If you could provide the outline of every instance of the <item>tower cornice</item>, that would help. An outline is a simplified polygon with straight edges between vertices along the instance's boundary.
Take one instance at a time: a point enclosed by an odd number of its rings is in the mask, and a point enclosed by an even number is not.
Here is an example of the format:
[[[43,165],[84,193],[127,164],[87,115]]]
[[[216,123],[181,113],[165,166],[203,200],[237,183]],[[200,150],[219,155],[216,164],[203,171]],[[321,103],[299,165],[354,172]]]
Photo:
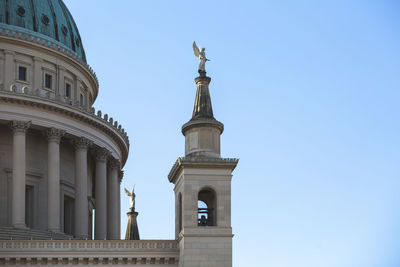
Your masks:
[[[198,119],[193,119],[186,123],[182,126],[182,133],[184,136],[187,130],[198,127],[214,127],[220,130],[220,134],[222,134],[224,129],[224,125],[220,122],[214,119],[202,118]]]
[[[171,169],[170,173],[168,174],[168,178],[171,183],[175,183],[178,177],[180,172],[186,167],[192,168],[215,169],[229,169],[231,172],[235,169],[240,159],[232,158],[219,158],[197,157],[179,157]]]

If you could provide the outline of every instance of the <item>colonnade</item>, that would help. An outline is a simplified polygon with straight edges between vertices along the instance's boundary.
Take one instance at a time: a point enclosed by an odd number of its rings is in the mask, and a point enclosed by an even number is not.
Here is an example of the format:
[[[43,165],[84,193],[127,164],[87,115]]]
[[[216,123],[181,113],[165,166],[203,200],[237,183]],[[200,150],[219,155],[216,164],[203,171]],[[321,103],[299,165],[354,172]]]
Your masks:
[[[120,162],[110,156],[110,152],[103,148],[94,149],[96,161],[95,192],[95,239],[120,239],[119,227],[120,221],[118,208],[120,204],[119,193],[119,173],[121,168]],[[25,197],[26,175],[26,132],[32,123],[23,121],[14,121],[10,124],[13,131],[13,157],[12,180],[12,225],[15,227],[26,227],[25,222]],[[75,212],[74,216],[75,220],[74,235],[76,238],[85,239],[89,237],[88,229],[89,219],[87,166],[87,154],[92,143],[91,141],[84,137],[80,137],[73,140],[75,151]],[[46,131],[48,143],[48,171],[47,175],[48,187],[48,210],[47,214],[48,230],[57,232],[61,231],[60,216],[60,149],[59,145],[61,139],[64,135],[65,131],[55,128],[51,128]]]

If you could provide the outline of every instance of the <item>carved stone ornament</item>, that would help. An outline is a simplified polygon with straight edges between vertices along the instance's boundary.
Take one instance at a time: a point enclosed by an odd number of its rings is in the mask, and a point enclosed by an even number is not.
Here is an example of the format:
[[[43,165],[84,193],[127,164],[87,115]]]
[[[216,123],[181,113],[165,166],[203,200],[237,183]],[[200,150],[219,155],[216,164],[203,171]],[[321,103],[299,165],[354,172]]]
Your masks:
[[[31,126],[31,121],[21,121],[13,120],[11,124],[11,127],[14,133],[25,133],[27,129]]]
[[[121,166],[121,162],[119,160],[112,158],[108,161],[109,168],[113,170],[118,169],[116,170],[120,170]]]
[[[76,150],[88,150],[89,146],[90,146],[94,143],[88,139],[84,137],[80,137],[78,138],[77,138],[72,141],[74,146]]]
[[[60,143],[61,138],[65,135],[66,131],[64,130],[59,129],[52,127],[46,131],[46,136],[49,142],[55,142]]]
[[[121,183],[122,180],[124,176],[124,171],[122,170],[120,170],[118,174],[119,182]]]
[[[97,148],[97,150],[96,148],[94,152],[95,154],[96,160],[99,161],[106,161],[108,157],[109,157],[111,153],[105,148]]]

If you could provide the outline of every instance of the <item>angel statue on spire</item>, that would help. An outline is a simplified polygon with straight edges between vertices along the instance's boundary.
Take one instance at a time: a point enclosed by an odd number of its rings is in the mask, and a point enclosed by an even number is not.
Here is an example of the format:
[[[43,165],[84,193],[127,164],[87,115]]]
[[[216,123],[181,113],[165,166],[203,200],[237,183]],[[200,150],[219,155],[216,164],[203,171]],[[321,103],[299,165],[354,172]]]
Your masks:
[[[125,192],[128,197],[130,197],[130,209],[131,211],[135,211],[135,200],[136,194],[135,196],[134,190],[135,184],[132,189],[132,191],[130,191],[125,188],[124,187],[125,191]]]
[[[201,75],[205,75],[206,72],[205,67],[205,63],[210,60],[206,58],[205,52],[205,48],[203,48],[199,49],[194,40],[193,44],[193,48],[195,56],[199,58],[199,64],[198,71]]]

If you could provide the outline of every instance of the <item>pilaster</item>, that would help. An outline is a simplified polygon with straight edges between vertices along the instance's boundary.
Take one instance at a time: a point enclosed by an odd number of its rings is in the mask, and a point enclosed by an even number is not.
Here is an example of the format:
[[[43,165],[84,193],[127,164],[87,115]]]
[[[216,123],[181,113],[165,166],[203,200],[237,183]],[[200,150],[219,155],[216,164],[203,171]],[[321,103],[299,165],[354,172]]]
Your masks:
[[[57,86],[56,95],[58,95],[63,98],[65,95],[65,76],[66,68],[60,65],[57,66],[58,70],[58,82]]]
[[[4,50],[4,62],[5,60],[4,69],[4,87],[6,91],[9,91],[11,86],[15,80],[16,75],[15,74],[15,52],[8,50]]]
[[[33,91],[40,90],[43,88],[43,74],[42,69],[43,59],[42,59],[38,57],[33,57]]]

